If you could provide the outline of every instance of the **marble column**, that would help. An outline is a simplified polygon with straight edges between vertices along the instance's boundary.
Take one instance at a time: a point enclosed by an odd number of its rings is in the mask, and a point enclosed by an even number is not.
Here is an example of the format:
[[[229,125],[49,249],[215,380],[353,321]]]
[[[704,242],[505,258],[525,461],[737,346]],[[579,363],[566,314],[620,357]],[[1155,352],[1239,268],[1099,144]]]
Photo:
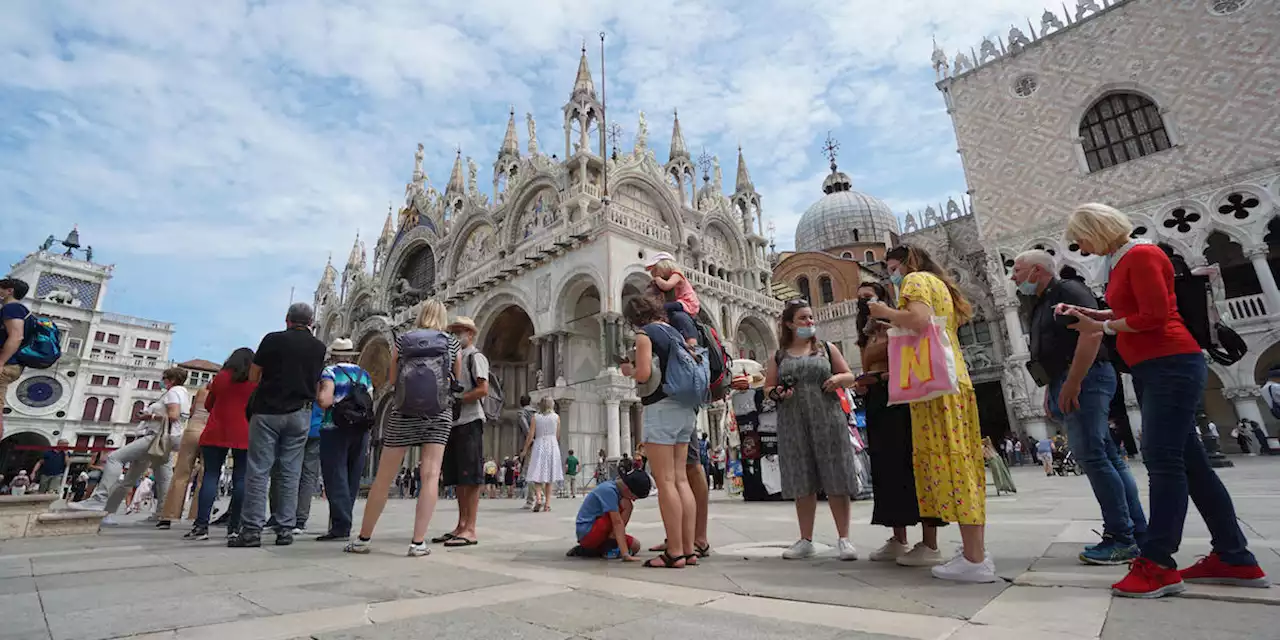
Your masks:
[[[1011,345],[1013,355],[1024,355],[1028,353],[1028,347],[1022,330],[1022,326],[1018,314],[1018,308],[1016,304],[1009,304],[1004,307],[1004,318]]]
[[[538,336],[534,336],[530,338],[533,361],[534,386],[535,390],[542,387],[545,383],[541,379],[545,377],[543,353],[542,345],[544,338]]]
[[[631,403],[627,402],[620,403],[618,414],[620,421],[620,447],[623,452],[630,452],[634,451],[634,445],[632,436]]]
[[[607,442],[606,452],[609,460],[618,460],[621,456],[621,429],[619,408],[621,403],[618,399],[607,398],[604,403],[605,407]]]
[[[603,320],[604,330],[602,350],[604,369],[614,369],[619,358],[622,354],[620,346],[622,340],[621,325],[622,319],[620,314],[613,312],[605,313]]]
[[[541,365],[543,373],[543,386],[548,387],[553,386],[555,378],[554,363],[554,336],[545,336],[540,340],[541,352]]]
[[[567,456],[570,449],[581,453],[581,448],[578,443],[578,435],[580,428],[575,419],[574,402],[569,399],[561,398],[557,400],[561,425],[559,440],[563,456]],[[580,460],[586,459],[584,455],[579,455]]]
[[[566,332],[557,332],[555,335],[555,340],[553,352],[553,368],[555,372],[554,384],[557,386],[563,386],[567,385],[567,374],[566,367],[568,347],[570,334]]]
[[[1267,260],[1269,251],[1268,247],[1264,246],[1251,250],[1248,254],[1266,298],[1267,315],[1273,315],[1280,314],[1280,292]]]

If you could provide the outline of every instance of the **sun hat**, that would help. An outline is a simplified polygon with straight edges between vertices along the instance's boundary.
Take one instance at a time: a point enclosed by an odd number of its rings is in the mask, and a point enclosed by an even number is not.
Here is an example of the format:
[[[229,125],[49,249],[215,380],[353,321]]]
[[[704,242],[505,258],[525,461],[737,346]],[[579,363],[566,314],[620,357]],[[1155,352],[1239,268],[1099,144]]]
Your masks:
[[[472,318],[465,316],[457,316],[447,327],[448,331],[453,332],[458,329],[466,329],[478,334],[477,326]]]
[[[330,355],[351,355],[357,353],[354,347],[353,341],[347,338],[335,338],[329,345],[328,350]]]
[[[660,261],[669,260],[673,261],[676,259],[670,253],[664,252],[657,252],[648,259],[645,263],[645,268],[650,269],[657,265]]]

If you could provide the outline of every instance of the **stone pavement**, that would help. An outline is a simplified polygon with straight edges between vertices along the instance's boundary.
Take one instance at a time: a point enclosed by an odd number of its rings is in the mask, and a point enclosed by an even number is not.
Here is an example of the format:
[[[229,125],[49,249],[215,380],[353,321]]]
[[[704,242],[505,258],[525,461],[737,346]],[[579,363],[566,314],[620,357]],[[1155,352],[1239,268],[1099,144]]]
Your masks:
[[[551,513],[528,513],[512,500],[482,501],[480,546],[413,559],[403,557],[411,530],[412,501],[391,500],[370,556],[343,555],[338,544],[302,540],[290,547],[230,551],[218,540],[186,544],[180,538],[185,529],[161,532],[140,524],[103,530],[102,535],[0,542],[0,639],[91,640],[114,638],[242,640],[442,638],[612,639],[723,637],[739,639],[840,639],[1019,640],[1280,638],[1280,590],[1192,587],[1185,597],[1155,601],[1113,600],[1106,587],[1125,569],[1081,566],[1074,558],[1082,544],[1096,540],[1097,509],[1085,478],[1046,478],[1035,468],[1014,469],[1020,494],[989,498],[988,547],[1005,582],[988,585],[956,585],[934,580],[927,571],[861,561],[841,563],[830,554],[810,561],[783,562],[777,554],[796,537],[792,506],[785,503],[745,503],[718,495],[713,501],[710,533],[716,554],[697,568],[665,571],[616,562],[566,558],[577,500],[560,500]],[[1280,577],[1280,460],[1236,458],[1236,468],[1222,470],[1256,554],[1270,574]],[[870,503],[857,503],[852,537],[864,556],[880,544],[888,532],[868,525]],[[646,546],[662,539],[655,499],[642,501],[631,530]],[[1189,563],[1210,548],[1202,521],[1192,513],[1179,563]],[[451,526],[457,513],[452,502],[442,502],[431,529],[437,533]],[[834,529],[824,508],[819,510],[817,541],[834,543]],[[941,532],[944,551],[959,543],[956,527]],[[325,521],[324,502],[316,501],[312,518]]]

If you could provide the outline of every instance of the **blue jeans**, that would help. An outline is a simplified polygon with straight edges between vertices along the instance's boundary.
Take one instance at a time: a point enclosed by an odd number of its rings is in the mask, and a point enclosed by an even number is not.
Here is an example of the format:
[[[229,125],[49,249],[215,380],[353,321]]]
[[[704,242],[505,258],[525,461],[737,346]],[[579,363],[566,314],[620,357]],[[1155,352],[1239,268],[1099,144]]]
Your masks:
[[[361,479],[370,438],[370,432],[338,428],[322,429],[320,439],[320,466],[330,510],[328,533],[340,536],[351,535],[354,503],[358,497]]]
[[[228,531],[235,531],[239,529],[241,512],[244,495],[244,481],[247,469],[247,451],[239,449],[230,450],[224,447],[202,446],[201,450],[203,462],[203,478],[198,499],[198,510],[195,525],[207,527],[210,521],[212,509],[217,498],[222,468],[229,450],[233,458],[231,500],[228,513]]]
[[[698,332],[693,318],[686,311],[683,305],[678,302],[668,302],[664,304],[664,309],[668,317],[669,324],[674,328],[686,339],[694,339],[698,338]]]
[[[1196,413],[1206,385],[1207,369],[1203,356],[1198,353],[1161,357],[1131,365],[1133,380],[1141,402],[1142,424],[1141,448],[1150,483],[1151,517],[1146,541],[1142,546],[1143,556],[1165,567],[1176,567],[1173,556],[1179,549],[1190,496],[1211,534],[1213,551],[1228,565],[1255,566],[1257,561],[1247,548],[1247,541],[1238,523],[1230,495],[1210,465],[1207,455],[1195,430]]]
[[[1121,544],[1132,544],[1144,538],[1147,526],[1136,483],[1127,465],[1110,435],[1108,417],[1112,398],[1116,391],[1118,378],[1112,364],[1100,361],[1090,368],[1081,382],[1078,410],[1063,415],[1057,399],[1067,377],[1065,373],[1057,377],[1048,387],[1050,412],[1053,418],[1066,424],[1068,443],[1090,482],[1095,498],[1099,504],[1104,522],[1104,532],[1113,536]]]
[[[259,535],[265,523],[268,504],[268,487],[273,466],[278,462],[280,466],[279,481],[280,495],[297,496],[303,459],[310,428],[311,406],[307,406],[289,414],[257,414],[251,419],[249,429],[249,445],[243,510],[241,515],[242,535]],[[295,527],[297,500],[281,500],[273,516],[280,531],[289,531]]]

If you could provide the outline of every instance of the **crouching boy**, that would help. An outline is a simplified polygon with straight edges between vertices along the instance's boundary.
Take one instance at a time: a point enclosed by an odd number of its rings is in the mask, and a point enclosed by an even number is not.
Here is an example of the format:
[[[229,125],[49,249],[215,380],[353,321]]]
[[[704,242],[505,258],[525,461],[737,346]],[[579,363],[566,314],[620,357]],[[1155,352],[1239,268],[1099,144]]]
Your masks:
[[[634,501],[648,496],[651,489],[651,482],[648,474],[642,471],[632,471],[620,476],[617,480],[599,485],[584,498],[576,519],[576,536],[579,544],[566,555],[570,556],[620,558],[628,562],[637,561],[635,554],[639,552],[640,544],[631,536],[626,534],[626,528],[632,514]]]

